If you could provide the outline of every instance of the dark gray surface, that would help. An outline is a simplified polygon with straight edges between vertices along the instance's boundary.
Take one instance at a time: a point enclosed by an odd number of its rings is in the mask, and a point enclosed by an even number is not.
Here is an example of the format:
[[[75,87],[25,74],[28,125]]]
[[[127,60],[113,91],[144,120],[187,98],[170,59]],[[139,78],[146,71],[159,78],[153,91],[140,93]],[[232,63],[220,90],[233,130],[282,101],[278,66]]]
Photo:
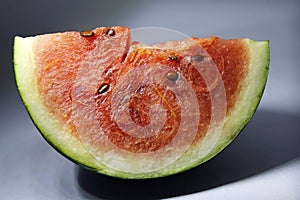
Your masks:
[[[239,199],[241,195],[246,199],[300,199],[300,194],[296,188],[300,188],[299,135],[300,94],[299,87],[300,17],[300,1],[289,1],[192,1],[108,1],[57,1],[51,0],[35,1],[31,0],[25,1],[2,1],[0,9],[1,34],[0,41],[0,88],[2,92],[0,99],[0,199],[90,199],[157,198],[178,197],[187,194],[194,194],[183,198],[221,199]],[[247,37],[258,40],[269,39],[271,48],[271,63],[268,84],[257,114],[236,141],[217,157],[204,165],[182,174],[157,180],[136,181],[122,180],[95,174],[80,168],[60,155],[48,145],[38,133],[28,116],[16,90],[13,73],[12,54],[13,37],[17,35],[26,36],[50,32],[90,29],[99,26],[109,26],[111,25],[123,25],[135,28],[153,26],[173,29],[188,35],[203,37],[214,35],[227,38],[238,37]]]

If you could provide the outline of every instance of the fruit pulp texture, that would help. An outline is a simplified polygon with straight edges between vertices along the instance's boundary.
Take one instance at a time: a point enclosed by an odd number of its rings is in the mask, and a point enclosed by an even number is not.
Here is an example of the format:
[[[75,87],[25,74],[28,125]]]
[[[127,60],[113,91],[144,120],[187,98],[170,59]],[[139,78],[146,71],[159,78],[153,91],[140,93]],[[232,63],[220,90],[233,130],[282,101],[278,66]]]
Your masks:
[[[115,30],[115,34],[123,34],[127,45],[121,57],[115,60],[101,63],[103,67],[92,101],[95,105],[96,118],[99,125],[99,132],[104,133],[112,143],[127,151],[144,153],[154,151],[166,145],[173,139],[177,132],[181,121],[181,109],[177,102],[177,97],[172,91],[157,84],[148,84],[139,86],[132,94],[127,104],[132,121],[139,126],[144,127],[151,123],[150,111],[152,106],[157,104],[162,105],[166,113],[166,120],[161,130],[157,134],[144,137],[137,137],[129,134],[120,128],[111,115],[111,102],[114,89],[119,81],[131,70],[141,65],[155,66],[166,65],[176,73],[188,80],[196,94],[200,111],[200,116],[197,133],[194,142],[198,141],[206,135],[211,118],[211,98],[209,92],[209,87],[195,68],[191,67],[189,63],[181,62],[184,58],[180,52],[156,48],[146,50],[142,48],[136,48],[129,51],[130,37],[126,30],[120,28]],[[92,31],[96,33],[91,37],[83,37],[77,32],[70,32],[36,37],[33,47],[33,60],[36,66],[37,84],[39,93],[43,98],[45,105],[54,116],[61,121],[62,125],[71,130],[72,134],[78,137],[76,123],[72,117],[72,110],[74,83],[77,79],[79,67],[84,63],[88,66],[89,60],[89,53],[95,51],[109,51],[112,45],[118,47],[122,40],[112,40],[114,44],[107,45],[107,49],[97,50],[97,44],[106,42],[106,28],[99,28]],[[222,78],[226,94],[226,112],[229,113],[234,106],[235,98],[239,92],[241,83],[247,72],[248,55],[242,40],[237,39],[225,40],[214,37],[203,39],[193,38],[209,55],[216,65]],[[104,84],[109,84],[109,89],[103,94],[99,94],[97,88]],[[201,55],[195,55],[195,61],[203,62]],[[134,76],[130,77],[137,80],[142,77]],[[169,59],[171,54],[174,59]],[[221,84],[219,79],[216,84]],[[88,94],[86,98],[92,98]],[[90,68],[86,67],[87,73]]]

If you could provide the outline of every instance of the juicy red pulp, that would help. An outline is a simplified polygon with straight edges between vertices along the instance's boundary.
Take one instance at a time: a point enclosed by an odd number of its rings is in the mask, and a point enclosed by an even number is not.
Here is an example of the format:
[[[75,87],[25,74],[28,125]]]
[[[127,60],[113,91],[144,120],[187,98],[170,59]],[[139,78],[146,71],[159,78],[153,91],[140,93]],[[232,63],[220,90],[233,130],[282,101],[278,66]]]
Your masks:
[[[106,135],[109,140],[120,148],[132,152],[140,152],[144,153],[158,150],[166,145],[173,139],[177,132],[181,121],[181,109],[176,96],[172,91],[165,88],[158,84],[150,84],[141,86],[131,95],[128,107],[131,119],[138,126],[143,127],[149,125],[151,121],[149,113],[153,105],[157,104],[161,105],[166,113],[166,119],[161,130],[157,133],[148,137],[138,137],[139,133],[133,136],[123,131],[118,125],[111,114],[111,102],[114,89],[118,82],[131,70],[141,65],[147,64],[152,65],[158,64],[168,66],[186,79],[191,85],[196,94],[200,111],[200,119],[198,125],[198,131],[194,141],[197,141],[205,136],[208,128],[211,116],[211,99],[209,93],[209,88],[197,70],[192,67],[187,63],[182,63],[182,58],[179,54],[177,59],[169,59],[170,51],[158,49],[154,49],[147,51],[143,49],[137,49],[128,53],[128,44],[118,60],[112,60],[102,63],[104,68],[98,83],[98,88],[104,83],[109,84],[109,88],[105,93],[100,94],[95,90],[94,95],[96,108],[95,109],[99,127],[99,131]],[[86,38],[82,37],[76,32],[39,36],[34,43],[33,48],[33,59],[36,67],[37,83],[40,95],[44,99],[44,103],[51,113],[60,120],[62,125],[71,130],[74,135],[79,137],[76,127],[76,122],[72,116],[72,94],[80,65],[89,55],[95,51],[101,57],[101,53],[117,47],[122,42],[128,43],[130,39],[128,30],[124,28],[114,27],[115,34],[113,37],[123,34],[124,38],[107,40],[107,34],[108,28],[101,28],[94,30],[95,35],[91,38]],[[240,89],[240,80],[242,80],[247,72],[246,66],[248,62],[248,57],[247,52],[241,40],[224,40],[214,37],[206,39],[193,39],[205,49],[216,64],[222,77],[226,92],[227,107],[226,108],[229,113],[234,106],[235,99]],[[100,43],[107,44],[106,48],[100,49],[96,48]],[[97,148],[101,149],[103,147],[99,146]],[[89,70],[88,66],[85,70]],[[217,83],[221,83],[219,79]]]

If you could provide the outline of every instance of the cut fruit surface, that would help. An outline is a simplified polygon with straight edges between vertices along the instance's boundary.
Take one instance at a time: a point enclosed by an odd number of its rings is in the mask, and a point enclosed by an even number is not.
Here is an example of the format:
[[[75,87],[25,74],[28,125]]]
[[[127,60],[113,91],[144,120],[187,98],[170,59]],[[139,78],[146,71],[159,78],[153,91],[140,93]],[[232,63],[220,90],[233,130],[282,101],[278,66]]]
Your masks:
[[[14,55],[15,73],[18,89],[24,103],[33,121],[44,137],[55,149],[76,163],[104,174],[125,178],[151,178],[165,176],[184,171],[207,161],[227,146],[238,134],[252,117],[261,99],[268,75],[269,61],[269,41],[260,42],[247,39],[231,39],[227,40],[216,37],[202,38],[190,38],[178,41],[171,41],[159,44],[149,45],[131,41],[129,27],[101,27],[90,31],[55,33],[23,38],[15,37]]]

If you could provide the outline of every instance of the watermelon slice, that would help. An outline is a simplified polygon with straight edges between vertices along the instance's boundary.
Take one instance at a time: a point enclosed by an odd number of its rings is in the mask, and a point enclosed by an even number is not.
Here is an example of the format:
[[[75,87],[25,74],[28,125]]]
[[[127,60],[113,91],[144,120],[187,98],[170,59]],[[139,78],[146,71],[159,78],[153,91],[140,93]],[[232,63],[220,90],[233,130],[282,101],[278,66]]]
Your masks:
[[[22,99],[33,121],[44,137],[55,149],[78,164],[101,173],[121,178],[150,178],[166,176],[187,170],[209,160],[227,146],[238,134],[251,118],[261,99],[267,78],[269,65],[269,41],[260,42],[247,39],[231,39],[227,40],[216,37],[202,38],[193,38],[150,45],[131,41],[129,27],[101,27],[90,31],[55,33],[23,38],[15,36],[14,58],[16,82]]]

